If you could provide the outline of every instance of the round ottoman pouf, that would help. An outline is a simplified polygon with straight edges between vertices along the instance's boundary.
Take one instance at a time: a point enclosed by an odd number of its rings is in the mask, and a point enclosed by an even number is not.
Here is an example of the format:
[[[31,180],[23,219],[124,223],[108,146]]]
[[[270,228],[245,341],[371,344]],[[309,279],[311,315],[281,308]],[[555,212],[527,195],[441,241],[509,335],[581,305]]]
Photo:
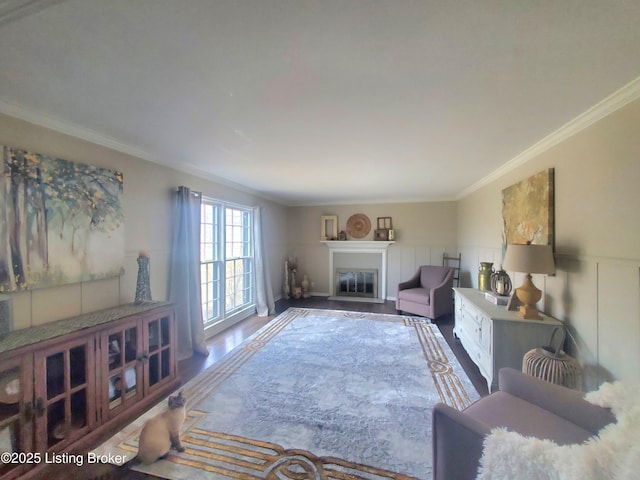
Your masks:
[[[579,363],[572,357],[561,350],[554,351],[551,347],[539,347],[529,351],[523,356],[522,371],[525,373],[552,383],[565,386],[574,389],[581,389],[581,382],[582,370]]]

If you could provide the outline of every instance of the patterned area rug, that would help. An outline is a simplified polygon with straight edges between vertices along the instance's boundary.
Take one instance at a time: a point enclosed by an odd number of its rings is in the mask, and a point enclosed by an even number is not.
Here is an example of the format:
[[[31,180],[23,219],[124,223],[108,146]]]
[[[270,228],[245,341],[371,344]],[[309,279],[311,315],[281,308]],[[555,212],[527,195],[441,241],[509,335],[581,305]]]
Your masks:
[[[172,451],[168,457],[148,466],[139,464],[131,468],[160,477],[178,480],[213,478],[378,479],[431,478],[431,408],[438,401],[460,409],[480,398],[435,325],[419,317],[326,310],[290,308],[217,363],[185,385],[188,415],[181,437],[185,453]],[[97,449],[98,454],[124,455],[129,461],[136,455],[139,432],[146,419],[165,408],[164,403],[142,417]]]

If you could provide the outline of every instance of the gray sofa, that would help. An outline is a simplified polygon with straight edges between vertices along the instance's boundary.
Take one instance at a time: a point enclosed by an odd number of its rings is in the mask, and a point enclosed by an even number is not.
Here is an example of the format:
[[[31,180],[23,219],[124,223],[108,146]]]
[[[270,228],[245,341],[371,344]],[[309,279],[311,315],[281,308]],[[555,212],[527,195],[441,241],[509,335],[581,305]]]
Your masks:
[[[412,278],[398,285],[396,300],[396,310],[402,311],[434,319],[451,312],[453,308],[452,299],[452,293],[454,269],[446,266],[422,265]]]
[[[561,445],[581,443],[600,431],[603,427],[616,420],[610,410],[596,406],[584,400],[582,392],[552,384],[510,368],[502,368],[499,373],[499,390],[477,401],[461,412],[443,404],[437,404],[433,410],[433,480],[463,480],[476,478],[485,436],[495,427],[503,427],[523,435],[552,440]]]

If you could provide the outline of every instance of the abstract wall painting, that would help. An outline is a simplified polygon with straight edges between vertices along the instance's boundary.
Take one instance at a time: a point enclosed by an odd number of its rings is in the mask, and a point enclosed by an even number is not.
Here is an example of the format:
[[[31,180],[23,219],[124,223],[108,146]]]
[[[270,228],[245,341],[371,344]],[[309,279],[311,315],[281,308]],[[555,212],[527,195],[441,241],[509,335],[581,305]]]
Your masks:
[[[505,249],[507,244],[525,244],[529,242],[536,244],[549,245],[554,246],[554,169],[550,168],[521,181],[507,188],[502,191],[502,204],[504,247]]]
[[[124,220],[122,204],[123,188],[123,174],[119,172],[5,146],[0,146],[2,157],[0,172],[0,292],[40,288],[118,276],[123,273],[124,248]]]

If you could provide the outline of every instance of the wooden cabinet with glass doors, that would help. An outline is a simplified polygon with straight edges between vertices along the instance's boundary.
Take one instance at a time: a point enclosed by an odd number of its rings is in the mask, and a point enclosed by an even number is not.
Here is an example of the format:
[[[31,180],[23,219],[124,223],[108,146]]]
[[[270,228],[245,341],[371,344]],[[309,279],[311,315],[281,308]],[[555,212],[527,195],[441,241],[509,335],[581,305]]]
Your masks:
[[[27,357],[15,356],[0,362],[0,452],[9,452],[17,455],[33,451],[33,405],[32,401],[33,395],[33,385],[30,381],[33,369],[31,358]],[[0,478],[14,476],[27,469],[19,462],[7,461],[3,458],[0,462]]]
[[[176,370],[173,309],[157,309],[130,321],[119,323],[101,334],[101,348],[106,375],[102,382],[102,415],[107,418],[112,418],[141,399],[164,387],[175,379]]]
[[[147,302],[141,305],[130,304],[22,330],[17,330],[0,337],[0,453],[11,454],[11,462],[0,461],[0,479],[13,479],[23,475],[30,476],[44,465],[43,460],[46,452],[69,452],[86,447],[100,439],[100,435],[138,415],[179,384],[176,373],[175,316],[172,304],[165,302]]]
[[[61,345],[55,345],[34,353],[34,405],[35,427],[34,450],[41,453],[50,450],[59,451],[85,435],[96,425],[95,396],[95,375],[94,344],[92,338],[82,337],[77,339],[68,341]]]

